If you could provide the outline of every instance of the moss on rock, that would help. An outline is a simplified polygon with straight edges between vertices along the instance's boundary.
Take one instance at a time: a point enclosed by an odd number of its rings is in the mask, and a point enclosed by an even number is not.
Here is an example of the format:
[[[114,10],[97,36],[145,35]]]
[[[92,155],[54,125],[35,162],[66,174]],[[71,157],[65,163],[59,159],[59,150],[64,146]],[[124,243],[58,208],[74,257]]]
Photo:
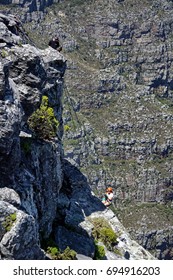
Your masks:
[[[6,232],[10,231],[13,225],[16,220],[16,212],[13,213],[7,216],[2,224],[2,225],[6,231]]]

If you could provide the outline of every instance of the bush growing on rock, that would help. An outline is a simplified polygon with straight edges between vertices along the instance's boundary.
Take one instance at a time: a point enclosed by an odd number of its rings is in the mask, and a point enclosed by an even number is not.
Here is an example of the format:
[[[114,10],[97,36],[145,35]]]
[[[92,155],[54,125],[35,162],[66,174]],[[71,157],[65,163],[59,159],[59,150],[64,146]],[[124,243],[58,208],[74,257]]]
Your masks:
[[[47,249],[47,253],[50,254],[51,258],[57,260],[75,260],[76,258],[76,252],[68,247],[63,251],[61,251],[57,248],[59,247],[48,247]]]
[[[68,247],[61,253],[60,254],[58,259],[61,260],[75,260],[76,258],[76,252]]]
[[[94,258],[97,260],[101,260],[104,259],[105,255],[105,251],[104,246],[100,245],[96,242],[95,243],[95,254]]]
[[[110,228],[106,228],[104,227],[100,229],[100,238],[105,245],[106,245],[108,249],[111,249],[113,244],[116,244],[117,242],[117,237],[113,230]]]
[[[92,233],[95,240],[98,240],[104,243],[107,248],[107,249],[112,250],[115,244],[116,245],[118,243],[117,238],[118,237],[114,231],[112,229],[108,222],[103,218],[99,218],[101,217],[92,219],[92,222],[94,226]]]
[[[51,237],[47,239],[42,241],[42,246],[45,251],[49,254],[52,259],[57,260],[76,260],[76,252],[68,247],[63,251],[59,249],[56,243],[53,239],[52,237]]]
[[[56,259],[57,255],[58,257],[59,251],[57,247],[48,247],[47,249],[47,253],[50,254],[53,259]]]
[[[70,130],[70,126],[66,125],[64,125],[64,131],[67,132]]]
[[[1,55],[3,59],[4,58],[8,56],[7,50],[6,52],[4,49],[1,51]]]
[[[49,107],[48,102],[48,98],[47,96],[43,96],[42,99],[42,101],[39,109],[38,109],[29,117],[28,122],[30,128],[34,133],[37,138],[44,139],[51,139],[55,137],[56,135],[56,133],[59,123],[54,114],[53,108]]]

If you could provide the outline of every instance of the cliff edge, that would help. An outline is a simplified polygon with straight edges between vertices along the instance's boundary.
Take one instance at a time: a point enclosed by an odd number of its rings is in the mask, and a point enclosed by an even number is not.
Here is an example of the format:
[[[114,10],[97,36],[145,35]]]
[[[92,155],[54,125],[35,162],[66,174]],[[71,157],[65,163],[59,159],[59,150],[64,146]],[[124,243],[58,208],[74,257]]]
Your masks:
[[[22,27],[16,18],[12,16],[5,16],[1,13],[0,18],[0,175],[0,207],[1,235],[0,249],[2,258],[26,259],[40,259],[44,255],[39,247],[39,235],[48,236],[52,229],[52,224],[56,214],[58,193],[62,185],[63,176],[62,167],[63,150],[61,141],[62,131],[62,108],[61,99],[63,83],[63,76],[65,71],[66,65],[65,59],[61,54],[49,47],[42,51],[28,44],[23,44],[24,33]],[[39,107],[43,96],[47,97],[49,101],[49,108],[52,108],[55,116],[59,125],[55,136],[51,139],[38,139],[28,125],[28,119]],[[14,221],[11,221],[11,213]]]

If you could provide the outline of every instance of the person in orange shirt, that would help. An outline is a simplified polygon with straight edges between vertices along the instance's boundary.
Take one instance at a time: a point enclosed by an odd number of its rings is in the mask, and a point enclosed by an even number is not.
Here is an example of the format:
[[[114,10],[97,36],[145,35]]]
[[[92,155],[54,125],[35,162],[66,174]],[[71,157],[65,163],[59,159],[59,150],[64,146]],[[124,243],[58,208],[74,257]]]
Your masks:
[[[112,187],[108,187],[106,190],[106,192],[103,198],[102,199],[102,203],[106,206],[110,206],[112,202],[114,194],[113,193],[113,188]]]

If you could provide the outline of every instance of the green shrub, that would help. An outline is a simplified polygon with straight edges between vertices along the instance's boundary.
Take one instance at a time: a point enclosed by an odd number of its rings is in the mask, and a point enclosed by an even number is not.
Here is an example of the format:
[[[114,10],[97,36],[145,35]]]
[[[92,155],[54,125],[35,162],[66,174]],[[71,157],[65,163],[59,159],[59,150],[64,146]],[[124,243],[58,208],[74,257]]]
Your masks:
[[[2,225],[7,232],[10,231],[13,225],[16,220],[16,212],[12,213],[14,214],[11,214],[5,218],[5,220],[2,224]]]
[[[66,125],[64,125],[64,131],[67,132],[70,130],[70,126]]]
[[[47,253],[50,254],[53,259],[56,259],[59,253],[59,249],[56,247],[48,247],[47,249]]]
[[[57,246],[55,247],[48,247],[46,251],[49,255],[50,254],[52,259],[59,260],[75,260],[76,258],[76,253],[73,249],[72,251],[68,246],[64,251],[60,251]]]
[[[118,243],[117,238],[118,237],[114,231],[112,229],[108,222],[103,218],[93,218],[91,222],[93,223],[94,227],[92,233],[95,240],[98,240],[104,243],[106,247],[110,250],[112,250],[114,246],[114,245]]]
[[[102,227],[104,228],[100,229],[100,238],[105,245],[106,245],[108,249],[112,247],[111,246],[112,244],[116,244],[117,242],[117,237],[113,230],[110,228],[106,228]]]
[[[43,96],[42,99],[42,101],[39,109],[38,109],[29,117],[28,122],[30,128],[34,133],[37,138],[44,139],[51,139],[55,137],[56,135],[56,133],[59,123],[54,114],[53,108],[49,107],[48,104],[48,98],[47,96]]]
[[[1,51],[1,56],[4,58],[8,56],[7,50],[6,52],[4,49]]]
[[[58,259],[61,260],[75,260],[76,258],[76,252],[68,247],[61,253],[60,254]]]
[[[104,246],[98,245],[96,241],[95,243],[95,254],[94,259],[99,260],[103,260],[105,256],[105,251]]]
[[[50,255],[52,259],[59,260],[75,260],[76,258],[76,252],[68,247],[63,251],[60,250],[57,246],[57,245],[52,237],[51,236],[47,239],[43,239],[42,242],[42,248]]]

